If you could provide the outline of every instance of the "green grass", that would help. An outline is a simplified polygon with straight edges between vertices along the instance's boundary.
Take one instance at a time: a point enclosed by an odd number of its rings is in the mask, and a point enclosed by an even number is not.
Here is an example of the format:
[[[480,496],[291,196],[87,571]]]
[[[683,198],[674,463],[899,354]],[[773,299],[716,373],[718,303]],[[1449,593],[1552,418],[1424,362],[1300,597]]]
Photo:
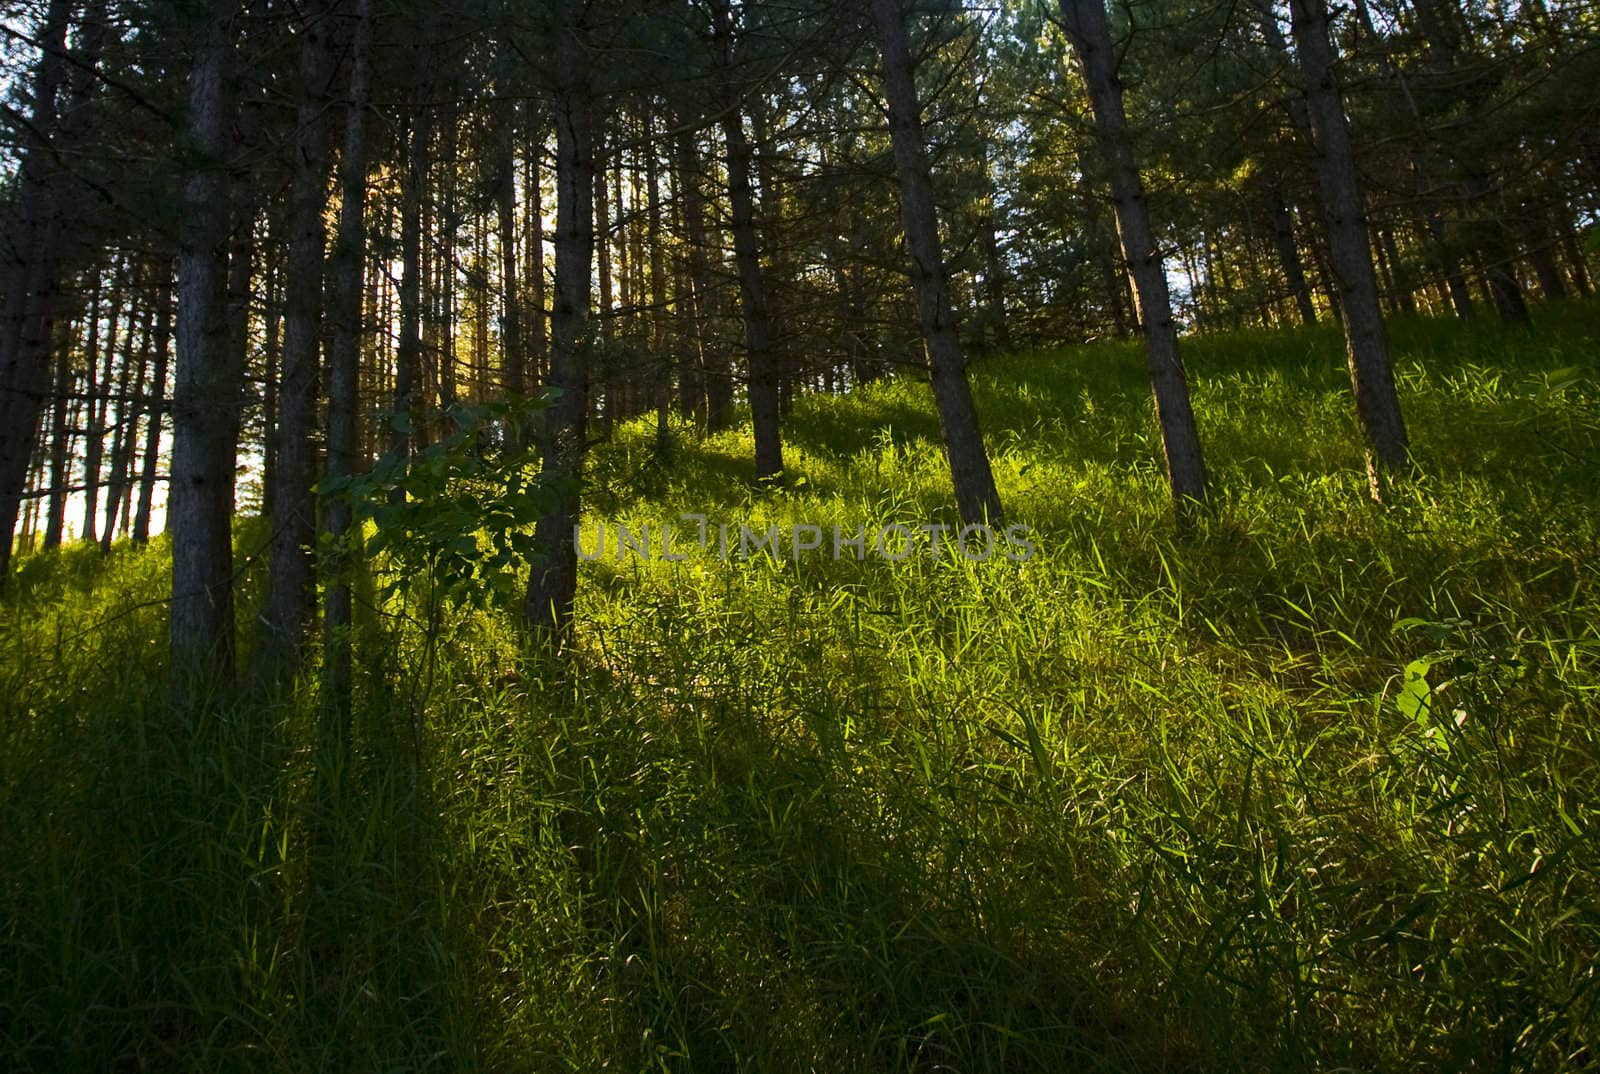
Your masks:
[[[1385,511],[1369,507],[1337,333],[1329,329],[1195,338],[1186,352],[1218,504],[1200,535],[1173,538],[1137,349],[1123,343],[995,359],[978,366],[976,388],[1010,520],[1034,527],[1041,554],[1027,563],[942,561],[600,562],[583,568],[580,650],[564,668],[523,657],[510,618],[451,610],[432,661],[412,601],[366,623],[354,760],[341,797],[312,780],[315,701],[308,693],[218,701],[181,717],[162,702],[164,548],[29,558],[0,610],[0,1068],[27,1070],[1041,1071],[1562,1070],[1594,1065],[1600,1050],[1600,698],[1600,306],[1543,308],[1536,333],[1418,320],[1394,325],[1402,393],[1421,472]],[[802,399],[786,430],[790,487],[759,495],[745,487],[748,429],[682,445],[668,467],[654,462],[649,427],[627,428],[595,458],[591,521],[663,522],[692,510],[738,525],[952,521],[928,388],[898,380],[840,399]],[[247,638],[263,580],[252,566],[240,615]]]

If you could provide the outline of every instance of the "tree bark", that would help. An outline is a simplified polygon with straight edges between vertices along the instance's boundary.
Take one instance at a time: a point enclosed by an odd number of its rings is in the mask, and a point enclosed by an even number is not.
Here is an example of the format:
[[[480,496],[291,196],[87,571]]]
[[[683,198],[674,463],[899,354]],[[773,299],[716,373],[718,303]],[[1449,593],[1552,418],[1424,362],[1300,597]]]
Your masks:
[[[532,355],[527,367],[528,380],[527,387],[530,392],[540,390],[547,361],[548,335],[544,257],[544,229],[542,215],[542,156],[544,145],[543,125],[531,118],[534,111],[531,107],[526,110],[528,115],[524,180],[526,208],[526,248],[524,252],[527,277],[531,290]]]
[[[496,145],[496,204],[501,272],[501,347],[502,378],[505,391],[515,401],[527,392],[526,359],[522,338],[523,316],[518,271],[516,219],[514,134],[517,128],[514,107],[507,104],[501,117],[503,127]],[[519,446],[525,441],[525,429],[519,421],[509,428],[513,442]]]
[[[615,424],[632,416],[626,404],[630,387],[618,368],[618,352],[610,345],[613,340],[613,306],[612,219],[604,158],[607,151],[606,129],[603,121],[597,121],[592,136],[594,157],[592,203],[594,258],[596,262],[599,304],[594,327],[600,347],[594,372],[597,387],[601,394],[600,427],[603,435],[609,435]],[[620,254],[627,248],[620,233],[617,244]],[[619,150],[615,166],[620,176],[621,159]]]
[[[700,181],[699,155],[693,134],[684,129],[676,137],[676,159],[682,203],[683,222],[687,251],[687,292],[682,298],[682,312],[688,333],[688,349],[692,370],[681,373],[680,386],[683,412],[697,421],[704,429],[719,429],[727,423],[731,406],[731,382],[726,368],[713,362],[707,339],[710,290],[710,273],[707,255],[706,204]]]
[[[1275,191],[1271,195],[1271,213],[1275,245],[1290,293],[1303,324],[1314,325],[1317,321],[1316,311],[1295,236],[1292,214],[1282,195]]]
[[[665,455],[671,448],[670,412],[672,399],[672,350],[668,344],[666,331],[669,313],[669,299],[666,280],[666,237],[663,231],[663,221],[659,162],[654,142],[653,117],[648,110],[644,113],[645,135],[644,142],[647,164],[646,192],[649,241],[650,304],[648,314],[650,360],[657,422],[655,448],[658,455]]]
[[[48,354],[60,261],[59,238],[65,226],[59,191],[61,177],[50,145],[58,127],[58,98],[66,70],[66,40],[72,5],[66,0],[51,0],[40,31],[41,51],[34,74],[31,109],[6,237],[10,255],[5,267],[3,308],[0,312],[0,584],[9,576],[13,539],[33,453],[34,436],[49,374]]]
[[[71,360],[75,332],[67,331],[58,339],[54,380],[54,397],[50,451],[50,495],[46,513],[45,550],[54,550],[61,546],[64,534],[67,494],[73,439],[73,419],[76,403],[72,398],[75,378]]]
[[[1369,489],[1374,500],[1382,502],[1386,481],[1409,463],[1408,437],[1398,401],[1372,257],[1360,183],[1334,65],[1328,14],[1324,0],[1291,0],[1292,27],[1315,139],[1316,165],[1327,226],[1332,269],[1338,283],[1352,387],[1366,444]]]
[[[1562,247],[1571,272],[1574,285],[1579,294],[1586,297],[1593,294],[1588,268],[1578,232],[1570,214],[1563,210],[1563,224]]]
[[[1559,300],[1567,297],[1567,286],[1556,257],[1557,242],[1550,222],[1551,212],[1547,205],[1541,204],[1531,208],[1535,218],[1529,229],[1527,247],[1527,257],[1538,281],[1541,292],[1545,299]]]
[[[1387,261],[1393,299],[1403,313],[1415,314],[1417,310],[1413,286],[1401,257],[1392,228],[1382,228],[1379,233],[1380,245]]]
[[[747,350],[748,392],[753,424],[755,477],[758,482],[774,480],[783,470],[777,373],[772,348],[768,301],[755,224],[751,174],[752,148],[744,131],[739,98],[733,79],[733,24],[727,0],[712,0],[712,9],[722,68],[724,107],[721,125],[725,143],[727,180],[735,257],[739,281]]]
[[[117,417],[108,477],[104,523],[101,535],[101,552],[110,553],[119,520],[126,530],[125,501],[130,484],[135,441],[138,430],[138,401],[142,399],[153,339],[154,311],[147,296],[140,318],[137,351],[131,316],[124,348],[117,392]]]
[[[981,241],[984,258],[984,293],[989,327],[994,346],[1002,350],[1008,349],[1011,344],[1005,299],[1005,285],[1007,276],[994,214],[997,210],[992,205],[980,222]]]
[[[1447,293],[1456,316],[1461,319],[1473,317],[1474,307],[1470,289],[1456,253],[1449,246],[1449,237],[1446,225],[1435,211],[1428,214],[1428,228],[1444,275]]]
[[[356,0],[349,86],[339,170],[340,209],[336,239],[330,263],[332,336],[329,353],[326,477],[333,483],[355,473],[358,445],[359,373],[367,231],[365,221],[367,186],[367,115],[371,70],[372,0]],[[323,499],[323,513],[330,551],[325,563],[323,695],[324,706],[323,743],[339,751],[348,745],[352,684],[352,571],[359,556],[359,532],[355,532],[351,500],[336,493]]]
[[[98,322],[98,302],[93,303],[96,309],[96,323],[92,332],[86,357],[87,377],[85,407],[84,517],[79,539],[89,545],[98,541],[99,494],[100,494],[111,377],[115,368],[115,356],[120,337],[124,275],[122,265],[113,268],[113,282],[108,305],[107,330],[103,347],[99,343]]]
[[[331,12],[323,4],[309,8],[301,24],[296,135],[292,144],[290,229],[284,301],[284,327],[277,438],[277,486],[274,492],[265,656],[268,674],[291,674],[299,669],[304,656],[306,634],[314,614],[313,569],[316,518],[314,434],[318,415],[325,245],[328,79]]]
[[[959,514],[964,523],[998,525],[1002,516],[1000,500],[984,444],[952,310],[912,62],[900,0],[873,0],[872,7],[881,52],[895,167],[899,183],[903,225],[932,385]]]
[[[231,348],[226,313],[228,214],[232,184],[225,169],[230,162],[234,107],[228,90],[234,18],[216,16],[202,25],[190,68],[188,134],[194,154],[184,184],[180,238],[173,453],[169,521],[173,537],[173,572],[170,617],[172,663],[178,699],[195,697],[202,686],[226,687],[234,677],[234,640],[231,527],[235,462],[244,356]]]
[[[280,259],[274,235],[276,214],[270,219],[263,283],[263,345],[261,366],[263,390],[262,489],[260,516],[270,522],[273,516],[273,496],[278,485],[277,464],[278,393],[281,370],[282,312]]]
[[[166,397],[172,334],[172,282],[173,266],[169,256],[163,256],[158,263],[159,277],[155,334],[155,363],[148,415],[138,501],[133,528],[132,539],[137,546],[149,541],[155,488],[157,482],[162,428],[166,413]]]
[[[401,245],[402,271],[399,289],[400,327],[396,358],[389,452],[402,460],[411,454],[420,422],[422,325],[421,263],[423,198],[430,168],[431,114],[428,102],[419,100],[414,103],[410,126],[406,161],[402,170],[401,193]],[[404,501],[404,489],[398,488],[391,493],[392,500]]]
[[[1163,258],[1157,246],[1126,116],[1103,0],[1059,0],[1063,27],[1080,63],[1093,110],[1099,147],[1107,170],[1122,247],[1134,283],[1137,314],[1143,337],[1167,473],[1179,526],[1187,526],[1195,509],[1206,501],[1206,474],[1179,346]]]
[[[585,69],[587,58],[576,24],[558,30],[555,120],[557,139],[557,208],[554,300],[549,384],[556,394],[544,414],[542,429],[543,481],[555,503],[535,524],[536,560],[532,568],[524,606],[525,619],[534,637],[558,649],[570,636],[577,581],[577,559],[573,538],[581,507],[581,488],[588,408],[588,355],[593,332],[592,275],[595,224],[593,198],[595,171],[589,93]]]

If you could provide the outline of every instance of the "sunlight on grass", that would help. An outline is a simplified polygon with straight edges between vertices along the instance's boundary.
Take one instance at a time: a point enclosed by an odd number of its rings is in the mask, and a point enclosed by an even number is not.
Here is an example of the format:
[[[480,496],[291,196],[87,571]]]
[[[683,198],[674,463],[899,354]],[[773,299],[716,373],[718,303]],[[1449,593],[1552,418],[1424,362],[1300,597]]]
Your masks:
[[[584,565],[578,610],[582,649],[566,668],[524,657],[509,617],[448,611],[436,667],[400,605],[367,612],[355,758],[344,799],[330,803],[312,787],[310,752],[317,707],[310,694],[218,704],[185,722],[163,706],[165,548],[32,558],[1,609],[0,833],[0,1057],[17,1069],[1017,1070],[1560,1069],[1593,1061],[1599,1017],[1599,790],[1600,309],[1576,304],[1543,310],[1538,332],[1417,320],[1393,328],[1419,474],[1386,511],[1370,507],[1336,332],[1243,333],[1188,341],[1195,397],[1218,503],[1202,534],[1176,541],[1139,356],[1127,343],[1016,356],[978,365],[975,386],[1009,520],[1033,527],[1040,555],[1028,561],[768,559],[606,560]],[[803,398],[787,427],[788,486],[761,494],[747,487],[748,429],[682,442],[668,466],[656,461],[648,424],[625,428],[594,459],[590,520],[645,525],[690,512],[761,526],[954,522],[927,386],[897,379],[841,399]],[[247,640],[263,580],[252,563],[239,616]]]

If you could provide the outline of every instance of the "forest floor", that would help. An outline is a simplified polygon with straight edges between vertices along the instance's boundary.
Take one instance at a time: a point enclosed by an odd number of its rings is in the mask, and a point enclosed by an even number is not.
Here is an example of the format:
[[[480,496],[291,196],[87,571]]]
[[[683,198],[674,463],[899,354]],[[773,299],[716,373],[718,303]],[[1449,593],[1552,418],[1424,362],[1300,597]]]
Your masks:
[[[981,361],[975,387],[1009,521],[1033,528],[1034,557],[833,559],[830,528],[952,521],[929,389],[906,378],[799,404],[785,427],[789,488],[748,490],[749,430],[682,442],[662,466],[643,421],[596,453],[587,535],[597,522],[659,525],[698,512],[717,524],[828,527],[824,549],[775,562],[692,550],[685,562],[610,556],[582,568],[578,648],[562,666],[522,656],[510,614],[444,608],[429,643],[412,588],[367,626],[354,725],[358,753],[337,792],[313,779],[314,697],[260,693],[176,718],[164,699],[166,546],[29,557],[0,607],[0,1068],[11,1070],[1023,1071],[1562,1070],[1600,1063],[1600,303],[1541,307],[1535,332],[1418,319],[1394,324],[1400,387],[1420,471],[1381,511],[1370,506],[1336,328],[1195,337],[1185,347],[1217,504],[1197,535],[1174,537],[1138,348],[1121,342]],[[264,579],[252,560],[241,582],[240,630],[249,637]]]

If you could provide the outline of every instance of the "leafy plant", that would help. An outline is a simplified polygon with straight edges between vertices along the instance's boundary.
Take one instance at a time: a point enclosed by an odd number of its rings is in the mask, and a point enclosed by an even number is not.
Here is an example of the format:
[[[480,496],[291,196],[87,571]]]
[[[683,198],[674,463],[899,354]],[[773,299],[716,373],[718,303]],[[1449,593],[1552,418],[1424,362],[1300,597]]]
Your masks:
[[[367,554],[386,557],[392,569],[379,591],[384,598],[396,595],[418,577],[426,578],[437,600],[483,609],[496,597],[507,598],[537,559],[531,527],[554,503],[555,489],[536,470],[535,452],[520,443],[533,418],[548,405],[545,398],[456,406],[444,415],[450,433],[409,458],[387,453],[369,472],[323,483],[320,494],[347,499],[358,522],[372,525],[370,537],[353,528],[351,540],[363,540]],[[402,412],[390,418],[395,430],[411,432],[411,416]]]

